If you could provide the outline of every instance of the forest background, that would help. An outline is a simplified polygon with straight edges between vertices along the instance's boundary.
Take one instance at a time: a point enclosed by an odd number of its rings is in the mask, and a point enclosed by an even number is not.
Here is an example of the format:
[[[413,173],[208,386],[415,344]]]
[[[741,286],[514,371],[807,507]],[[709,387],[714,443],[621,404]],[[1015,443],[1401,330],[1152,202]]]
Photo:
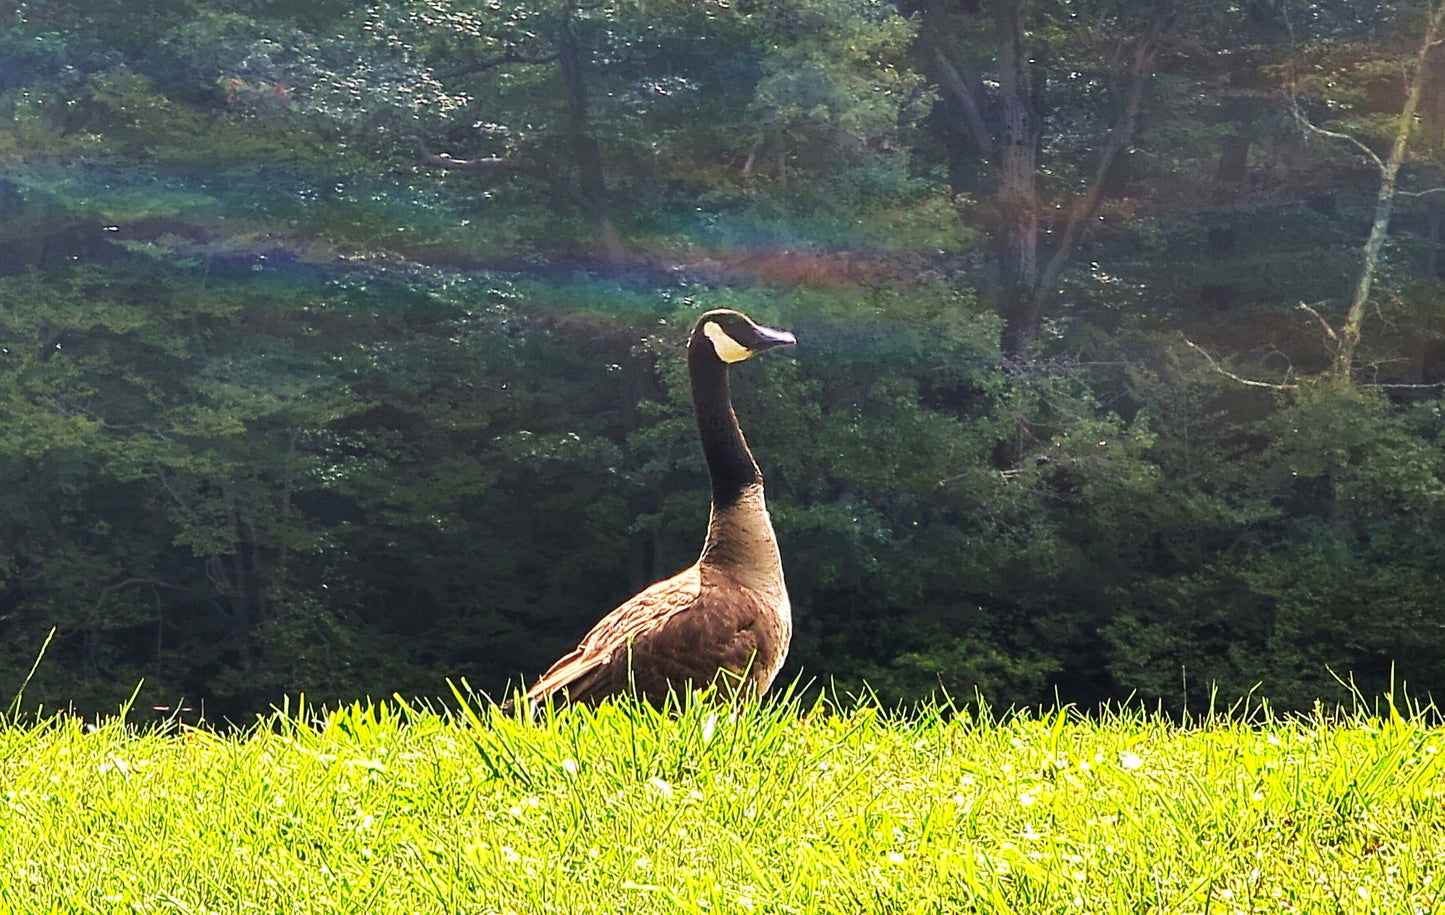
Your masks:
[[[1445,692],[1445,180],[1445,55],[1433,44],[1440,14],[1421,2],[1130,0],[432,0],[355,2],[10,0],[0,11],[0,689],[18,689],[53,629],[27,700],[111,711],[143,680],[142,707],[188,705],[238,720],[301,691],[311,700],[443,693],[448,676],[494,692],[542,669],[617,601],[696,558],[708,495],[679,356],[698,311],[724,305],[797,332],[797,350],[735,371],[737,409],[766,476],[798,625],[786,677],[907,701],[940,689],[995,704],[1138,699],[1176,710],[1254,691],[1284,710],[1403,680],[1418,698]]]

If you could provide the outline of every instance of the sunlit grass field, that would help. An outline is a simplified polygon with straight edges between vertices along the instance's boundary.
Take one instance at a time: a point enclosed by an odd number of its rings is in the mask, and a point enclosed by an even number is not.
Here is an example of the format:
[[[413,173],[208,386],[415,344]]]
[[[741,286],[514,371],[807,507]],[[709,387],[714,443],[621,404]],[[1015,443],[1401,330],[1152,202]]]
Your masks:
[[[95,725],[60,716],[40,723],[0,722],[0,912],[374,913],[691,912],[869,913],[1434,912],[1445,909],[1445,815],[1441,808],[1445,732],[1430,725],[1435,715],[1358,712],[1283,719],[1256,705],[1179,724],[1145,712],[1000,714],[933,707],[901,713],[853,700],[811,705],[776,700],[735,710],[697,704],[667,715],[630,703],[556,713],[531,723],[474,702],[452,713],[391,703],[275,714],[236,734],[180,727],[137,729],[116,718]]]

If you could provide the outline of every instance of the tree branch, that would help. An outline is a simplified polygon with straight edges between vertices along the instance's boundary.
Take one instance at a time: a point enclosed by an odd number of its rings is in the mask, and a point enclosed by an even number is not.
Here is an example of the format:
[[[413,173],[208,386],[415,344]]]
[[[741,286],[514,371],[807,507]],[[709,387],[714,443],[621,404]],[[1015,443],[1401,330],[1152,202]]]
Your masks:
[[[1445,389],[1445,382],[1427,383],[1384,383],[1372,382],[1370,383],[1360,383],[1360,387],[1388,390],[1428,390]]]
[[[1284,384],[1259,381],[1242,377],[1222,367],[1212,355],[1180,333],[1180,337],[1188,346],[1200,354],[1216,372],[1238,383],[1249,386],[1281,391],[1294,390],[1298,388],[1298,384]]]
[[[1321,314],[1309,304],[1301,302],[1298,307],[1315,317],[1329,337],[1338,343],[1339,337],[1335,331]]]
[[[984,154],[993,154],[994,140],[983,120],[973,88],[968,81],[953,64],[935,40],[931,41],[934,57],[940,68],[941,82],[942,86],[964,111],[965,123],[974,142]]]
[[[424,164],[452,170],[508,173],[529,177],[546,183],[585,211],[591,212],[595,206],[575,188],[540,164],[502,157],[483,157],[472,159],[455,159],[444,153],[439,154],[431,152],[420,137],[411,137],[417,148],[419,161]]]
[[[1098,207],[1107,174],[1120,153],[1132,139],[1137,123],[1146,73],[1158,52],[1162,28],[1157,23],[1148,34],[1139,39],[1129,73],[1129,80],[1125,105],[1119,120],[1110,131],[1094,176],[1083,198],[1076,200],[1059,245],[1039,276],[1033,295],[1041,300],[1048,295]]]
[[[1287,92],[1292,118],[1303,132],[1345,142],[1355,146],[1362,153],[1383,173],[1386,167],[1378,155],[1366,145],[1351,135],[1322,128],[1312,122],[1298,107],[1297,88],[1292,59],[1288,65]],[[1282,6],[1282,12],[1291,47],[1296,45],[1295,35],[1287,4]]]
[[[1322,128],[1310,121],[1299,108],[1293,85],[1287,93],[1293,118],[1302,131],[1331,139],[1343,141],[1355,147],[1382,173],[1386,170],[1386,164],[1378,155],[1359,139],[1351,135]]]

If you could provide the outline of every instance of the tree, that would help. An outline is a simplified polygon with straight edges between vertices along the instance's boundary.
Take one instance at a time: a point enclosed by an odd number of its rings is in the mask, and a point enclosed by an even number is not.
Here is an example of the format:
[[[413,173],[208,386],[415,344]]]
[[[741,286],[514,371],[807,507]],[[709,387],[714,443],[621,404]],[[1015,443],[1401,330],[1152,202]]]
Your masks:
[[[471,33],[473,40],[461,43],[433,38],[429,41],[440,80],[447,82],[471,81],[483,74],[506,74],[514,69],[552,67],[560,86],[561,110],[555,116],[556,148],[546,152],[547,142],[532,151],[515,147],[505,154],[456,159],[447,154],[433,154],[422,144],[420,158],[424,164],[445,168],[519,175],[543,182],[592,220],[607,265],[621,266],[624,254],[613,217],[606,176],[606,159],[593,125],[590,104],[594,49],[587,41],[588,33],[595,33],[594,12],[604,19],[611,9],[589,5],[585,10],[577,3],[567,2],[533,9],[528,5],[515,5],[507,16],[488,17],[451,11],[435,20],[424,16],[421,21]],[[397,12],[415,25],[415,12],[376,7],[373,15],[391,25]],[[467,60],[459,65],[445,66],[436,57],[442,52],[455,55],[460,51]],[[501,23],[502,28],[481,32],[483,26]],[[387,40],[395,40],[398,31],[387,29]],[[485,57],[482,47],[497,48]]]
[[[1337,344],[1332,372],[1340,379],[1348,380],[1353,377],[1355,357],[1371,298],[1371,289],[1388,232],[1397,193],[1396,186],[1412,133],[1418,128],[1420,119],[1418,115],[1424,90],[1429,79],[1431,52],[1441,44],[1441,26],[1445,16],[1445,2],[1437,6],[1427,2],[1420,43],[1414,55],[1403,62],[1403,99],[1389,153],[1383,160],[1367,145],[1351,135],[1320,127],[1310,122],[1296,103],[1298,85],[1289,86],[1291,106],[1298,123],[1309,133],[1347,142],[1363,153],[1379,172],[1380,181],[1368,236],[1363,248],[1361,265],[1345,317],[1338,334],[1330,331]]]
[[[999,274],[999,311],[1005,320],[1005,351],[1020,354],[1033,343],[1064,267],[1096,217],[1106,181],[1135,136],[1145,85],[1170,35],[1172,4],[1139,5],[1105,3],[1081,13],[1018,0],[931,0],[923,5],[920,41],[923,66],[931,72],[947,99],[949,115],[963,125],[957,131],[987,163],[992,206],[987,218]],[[1076,160],[1063,181],[1046,182],[1044,166],[1053,174],[1063,165],[1044,152],[1060,138],[1059,112],[1049,110],[1049,96],[1063,82],[1084,80],[1086,71],[1107,87],[1108,98],[1098,110],[1103,136],[1092,140],[1094,165],[1090,170]],[[1067,212],[1061,224],[1051,224],[1058,208]]]

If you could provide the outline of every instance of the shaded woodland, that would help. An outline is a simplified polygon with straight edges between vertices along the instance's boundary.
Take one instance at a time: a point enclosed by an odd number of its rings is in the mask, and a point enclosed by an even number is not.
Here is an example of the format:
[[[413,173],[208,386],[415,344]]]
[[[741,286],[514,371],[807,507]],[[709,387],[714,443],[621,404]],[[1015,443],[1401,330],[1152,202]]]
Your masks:
[[[314,700],[445,694],[448,676],[494,692],[540,671],[618,601],[695,559],[708,493],[680,356],[686,332],[702,309],[729,306],[798,335],[797,349],[735,372],[737,410],[766,477],[798,626],[784,676],[904,702],[939,690],[996,704],[1139,699],[1175,711],[1254,692],[1289,710],[1402,681],[1420,698],[1445,692],[1445,68],[1438,2],[1038,0],[534,0],[342,2],[45,0],[0,7],[0,700],[17,690],[53,629],[26,700],[92,712],[116,707],[143,680],[141,707],[187,704],[237,721],[299,692]]]

